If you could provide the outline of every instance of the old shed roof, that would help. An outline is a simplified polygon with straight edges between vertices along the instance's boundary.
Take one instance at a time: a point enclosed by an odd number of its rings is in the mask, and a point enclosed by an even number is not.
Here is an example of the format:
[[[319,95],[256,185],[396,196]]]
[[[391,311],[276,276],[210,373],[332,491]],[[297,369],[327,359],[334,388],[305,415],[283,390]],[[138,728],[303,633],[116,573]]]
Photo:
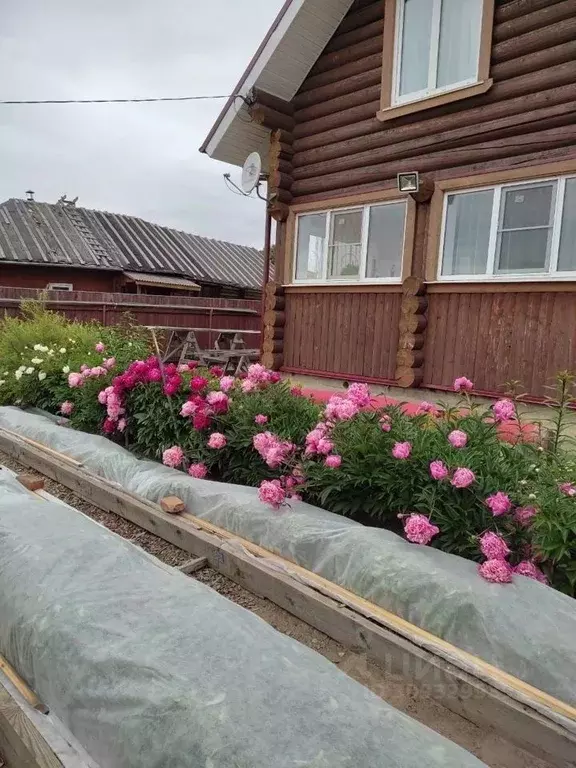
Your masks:
[[[294,97],[311,69],[352,5],[353,0],[287,0],[211,130],[200,150],[214,158],[241,167],[250,151],[259,151],[262,156],[266,156],[265,148],[269,133],[266,128],[251,121],[243,101],[254,86],[288,102]]]
[[[136,217],[77,207],[66,203],[53,204],[15,199],[0,204],[0,263],[37,264],[138,272],[175,274],[201,281],[248,288],[261,287],[263,267],[263,253],[256,249],[202,237],[148,222]]]

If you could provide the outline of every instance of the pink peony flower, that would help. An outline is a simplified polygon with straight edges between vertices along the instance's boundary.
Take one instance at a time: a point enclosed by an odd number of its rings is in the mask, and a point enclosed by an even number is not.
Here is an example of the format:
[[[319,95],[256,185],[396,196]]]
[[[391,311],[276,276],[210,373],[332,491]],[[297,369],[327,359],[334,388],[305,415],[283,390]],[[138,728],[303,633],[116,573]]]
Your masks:
[[[165,384],[163,388],[164,393],[169,397],[171,397],[177,394],[182,384],[182,379],[180,375],[176,373],[172,375],[167,379]]]
[[[267,430],[266,432],[256,434],[253,438],[253,446],[262,458],[270,468],[276,468],[286,461],[290,453],[294,450],[294,446],[291,442],[282,440],[277,436]]]
[[[103,366],[108,370],[112,369],[116,365],[116,361],[115,357],[110,357],[104,361]]]
[[[508,495],[500,491],[494,494],[493,494],[486,499],[485,504],[492,511],[493,517],[501,516],[508,513],[512,508],[512,504]]]
[[[427,545],[435,535],[441,531],[438,527],[430,523],[429,519],[425,515],[419,514],[410,514],[404,521],[404,531],[407,539],[412,542],[422,545]]]
[[[513,569],[515,574],[521,575],[544,584],[549,583],[544,573],[531,561],[522,561]]]
[[[260,485],[258,493],[260,501],[271,506],[275,509],[277,509],[284,503],[286,495],[279,480],[273,480],[271,481],[263,481]]]
[[[269,420],[268,416],[267,416],[263,414],[259,414],[255,417],[254,422],[258,425],[265,425]]]
[[[189,400],[183,404],[180,413],[181,416],[188,418],[192,417],[198,409],[198,405],[194,402]]]
[[[195,430],[202,430],[206,429],[211,425],[212,421],[210,414],[203,409],[196,412],[193,417],[193,426]]]
[[[209,449],[221,449],[225,447],[227,443],[227,439],[222,433],[215,432],[210,435],[207,445]]]
[[[106,368],[102,366],[97,366],[90,369],[86,372],[88,376],[93,377],[97,377],[106,375],[108,372]]]
[[[61,404],[60,408],[60,412],[65,416],[70,416],[74,409],[74,403],[70,401],[65,401]]]
[[[455,487],[460,489],[469,487],[476,479],[475,475],[470,469],[466,468],[457,468],[452,476],[451,485]]]
[[[317,443],[316,449],[317,453],[324,455],[329,454],[333,450],[334,446],[332,441],[324,437],[322,437]]]
[[[199,361],[193,360],[188,362],[188,367],[191,372],[199,366]]]
[[[174,446],[170,448],[165,450],[162,455],[162,460],[163,464],[169,467],[176,468],[180,466],[184,461],[185,456],[183,451],[181,447],[178,446]]]
[[[559,489],[561,493],[567,496],[571,497],[576,496],[576,486],[569,482],[565,482],[558,485]]]
[[[268,383],[269,379],[270,373],[264,366],[258,363],[256,363],[249,366],[247,373],[248,379],[256,383]]]
[[[436,412],[436,404],[426,401],[420,401],[418,408],[418,413],[432,413]]]
[[[197,479],[201,479],[205,478],[208,472],[206,465],[203,463],[194,463],[189,467],[188,474],[193,477]]]
[[[116,428],[116,423],[109,418],[106,418],[103,423],[102,429],[105,434],[110,434],[114,432]]]
[[[327,404],[325,411],[325,418],[331,421],[342,420],[348,420],[354,417],[359,411],[359,407],[352,401],[335,395],[330,398]]]
[[[118,422],[117,427],[118,431],[123,432],[124,432],[127,425],[127,422],[125,418],[121,418]]]
[[[396,442],[392,449],[392,456],[397,459],[402,460],[408,459],[411,456],[412,446],[410,442]]]
[[[505,560],[499,559],[490,559],[478,566],[479,574],[487,581],[495,583],[508,583],[512,582],[512,568]]]
[[[80,372],[84,373],[85,372],[89,371],[90,368],[91,367],[86,364],[82,364],[80,367]]]
[[[482,553],[487,560],[503,560],[507,558],[510,553],[510,549],[504,539],[498,535],[492,532],[485,532],[480,538],[480,549]]]
[[[503,399],[495,402],[492,408],[495,421],[500,422],[508,421],[514,418],[516,414],[514,403],[508,399]]]
[[[454,430],[448,434],[447,438],[451,445],[456,448],[462,448],[466,446],[468,439],[468,437],[466,433],[460,430]]]
[[[299,397],[304,397],[303,393],[302,388],[301,386],[295,386],[290,389],[290,393],[292,396]]]
[[[225,376],[220,379],[219,384],[220,388],[223,392],[227,392],[232,389],[235,383],[234,377],[230,376]]]
[[[210,392],[206,397],[206,400],[215,414],[223,414],[227,412],[229,408],[230,398],[223,392],[218,391],[214,392]]]
[[[105,346],[102,342],[98,342],[95,346],[96,353],[97,352],[101,354],[104,353],[105,349]]]
[[[439,460],[431,462],[429,466],[430,474],[433,479],[441,481],[447,478],[449,474],[449,470],[443,462]]]
[[[383,415],[379,421],[380,428],[382,431],[387,432],[391,431],[391,420],[390,416],[386,415]]]
[[[269,373],[269,380],[272,385],[281,381],[281,374],[275,371],[273,371]]]
[[[147,374],[147,378],[149,382],[158,382],[162,380],[162,374],[159,368],[151,368]]]
[[[537,511],[534,507],[528,506],[529,507],[516,508],[514,515],[514,520],[524,527],[527,527],[531,524],[532,520],[536,515]]]
[[[454,391],[458,392],[463,391],[469,391],[473,390],[474,385],[472,381],[467,378],[463,376],[455,379],[453,386]]]
[[[83,376],[79,373],[73,372],[68,375],[68,384],[70,388],[76,388],[82,386],[83,382]]]
[[[359,408],[367,407],[371,401],[370,391],[367,385],[359,383],[354,383],[349,386],[347,393],[347,399],[354,403]]]
[[[256,382],[250,379],[245,379],[244,381],[243,379],[241,386],[242,392],[247,393],[249,393],[253,391],[257,388],[257,386]]]
[[[333,469],[337,469],[341,466],[342,460],[341,456],[337,455],[330,455],[326,457],[325,462],[324,461],[325,466]]]
[[[222,377],[224,374],[224,369],[219,366],[214,366],[210,367],[209,371],[212,375],[218,378]]]
[[[191,379],[190,385],[190,389],[195,392],[199,392],[203,390],[208,384],[208,380],[204,377],[200,376],[196,376]]]

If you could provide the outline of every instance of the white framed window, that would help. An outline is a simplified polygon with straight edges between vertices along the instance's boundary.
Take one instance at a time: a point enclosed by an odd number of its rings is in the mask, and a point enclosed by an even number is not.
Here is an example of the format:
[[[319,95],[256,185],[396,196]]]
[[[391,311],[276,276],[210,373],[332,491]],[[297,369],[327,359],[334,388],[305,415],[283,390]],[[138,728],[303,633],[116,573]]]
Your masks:
[[[445,194],[438,280],[453,281],[487,279],[525,279],[576,278],[576,177],[560,177],[499,185]]]
[[[73,291],[73,284],[67,283],[49,283],[47,286],[47,290],[68,291]]]
[[[477,83],[479,78],[480,51],[485,0],[397,0],[392,104],[400,104],[419,100]]]
[[[297,216],[293,276],[294,283],[314,283],[401,282],[406,225],[407,201],[394,201],[344,209],[337,209],[311,213],[302,213]]]

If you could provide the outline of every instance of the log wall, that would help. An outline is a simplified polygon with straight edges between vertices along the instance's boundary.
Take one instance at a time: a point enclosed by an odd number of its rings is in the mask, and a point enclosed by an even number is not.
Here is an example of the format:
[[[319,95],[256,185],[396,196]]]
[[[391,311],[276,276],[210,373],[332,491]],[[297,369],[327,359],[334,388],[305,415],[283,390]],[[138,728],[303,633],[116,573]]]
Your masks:
[[[576,0],[496,0],[490,71],[493,85],[486,93],[382,122],[376,115],[380,108],[384,22],[384,0],[357,0],[290,105],[271,105],[280,110],[269,126],[280,130],[284,159],[274,177],[278,196],[287,206],[326,201],[330,207],[342,197],[395,188],[397,172],[416,169],[435,182],[510,169],[534,166],[576,158]],[[545,385],[557,370],[576,367],[576,283],[520,286],[486,284],[469,289],[465,286],[427,286],[427,308],[414,338],[415,350],[397,329],[404,312],[400,285],[397,292],[324,292],[302,288],[286,291],[283,361],[284,369],[343,378],[361,377],[400,384],[399,370],[407,386],[449,387],[456,375],[468,375],[482,391],[494,393],[508,380],[521,380],[529,393],[542,398],[546,393]],[[429,203],[418,202],[418,232],[415,241],[410,275],[421,279],[426,273],[425,236],[432,224]]]

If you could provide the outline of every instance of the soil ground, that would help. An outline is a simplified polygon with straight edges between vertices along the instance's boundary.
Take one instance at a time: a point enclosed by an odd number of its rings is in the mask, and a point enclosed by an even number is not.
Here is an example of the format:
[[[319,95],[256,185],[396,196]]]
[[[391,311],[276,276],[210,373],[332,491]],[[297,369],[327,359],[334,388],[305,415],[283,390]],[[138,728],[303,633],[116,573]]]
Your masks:
[[[548,764],[515,747],[489,729],[481,728],[447,709],[428,696],[417,686],[387,672],[378,664],[346,648],[269,601],[251,593],[211,568],[207,567],[190,576],[212,588],[227,598],[256,614],[279,631],[320,653],[351,677],[361,683],[390,704],[471,752],[491,768],[553,768]],[[167,564],[178,567],[191,558],[190,554],[143,530],[113,513],[103,511],[86,502],[64,487],[46,478],[44,489],[128,540]],[[27,469],[0,451],[0,464],[20,473]]]

